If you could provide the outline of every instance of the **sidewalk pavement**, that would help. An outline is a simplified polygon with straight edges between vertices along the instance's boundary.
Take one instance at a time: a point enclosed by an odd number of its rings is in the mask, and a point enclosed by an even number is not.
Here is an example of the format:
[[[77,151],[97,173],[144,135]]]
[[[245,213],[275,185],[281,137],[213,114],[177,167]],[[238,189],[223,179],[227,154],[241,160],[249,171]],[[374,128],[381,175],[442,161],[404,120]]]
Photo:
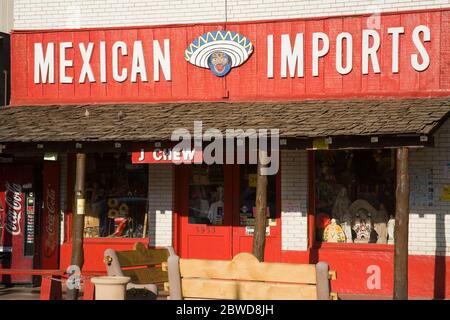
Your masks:
[[[38,287],[7,287],[0,285],[0,300],[39,300],[40,288]],[[392,296],[370,295],[343,294],[338,294],[340,300],[392,300]],[[167,295],[162,295],[158,297],[158,300],[163,300],[167,298]],[[427,298],[411,298],[411,300],[427,300]]]

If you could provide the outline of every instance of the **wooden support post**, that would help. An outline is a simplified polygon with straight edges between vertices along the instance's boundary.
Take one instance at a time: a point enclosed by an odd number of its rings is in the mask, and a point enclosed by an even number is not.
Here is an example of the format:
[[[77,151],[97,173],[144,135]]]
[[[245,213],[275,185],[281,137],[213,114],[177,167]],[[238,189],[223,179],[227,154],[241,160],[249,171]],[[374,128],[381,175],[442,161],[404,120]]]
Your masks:
[[[79,267],[81,272],[84,262],[83,240],[85,208],[85,172],[86,154],[79,153],[76,157],[76,170],[75,193],[75,208],[72,223],[72,251],[71,264]],[[67,298],[70,300],[77,300],[78,296],[78,289],[74,288],[67,291]]]
[[[253,239],[253,254],[260,262],[264,261],[265,238],[266,236],[266,223],[267,201],[267,187],[268,183],[267,176],[261,174],[261,170],[264,166],[263,163],[267,163],[267,151],[259,150],[258,153],[257,176],[256,199],[256,211],[254,232]]]
[[[404,300],[408,299],[408,240],[409,218],[409,195],[410,189],[408,167],[408,148],[403,147],[398,149],[397,150],[397,170],[396,174],[397,178],[396,187],[396,218],[394,235],[395,243],[394,268],[394,300]]]

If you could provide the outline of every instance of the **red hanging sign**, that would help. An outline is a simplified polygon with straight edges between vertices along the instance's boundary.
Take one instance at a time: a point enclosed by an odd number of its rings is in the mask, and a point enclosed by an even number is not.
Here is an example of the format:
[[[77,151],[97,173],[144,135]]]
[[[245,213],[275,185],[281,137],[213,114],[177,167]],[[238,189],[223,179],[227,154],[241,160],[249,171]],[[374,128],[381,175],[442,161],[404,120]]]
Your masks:
[[[163,148],[155,148],[152,150],[145,150],[143,147],[140,151],[132,152],[132,163],[136,164],[151,163],[149,164],[162,163],[187,164],[196,163],[202,163],[202,151],[193,149],[191,150],[175,150],[171,147],[167,147]]]

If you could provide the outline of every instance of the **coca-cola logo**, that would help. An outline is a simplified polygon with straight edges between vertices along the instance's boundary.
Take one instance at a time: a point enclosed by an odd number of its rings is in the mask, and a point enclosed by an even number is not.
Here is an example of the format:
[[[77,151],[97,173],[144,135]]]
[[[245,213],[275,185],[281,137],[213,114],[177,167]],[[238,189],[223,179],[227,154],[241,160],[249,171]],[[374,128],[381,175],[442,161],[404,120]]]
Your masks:
[[[6,223],[5,228],[10,234],[16,236],[21,234],[21,220],[23,212],[23,201],[22,188],[20,184],[6,182],[5,187],[6,187],[6,191],[5,195],[7,211],[7,219]]]
[[[56,231],[57,227],[56,222],[57,224],[56,207],[56,192],[50,185],[47,190],[46,201],[47,215],[45,227],[47,237],[45,241],[45,255],[48,257],[52,256],[56,248],[57,244],[57,236]]]

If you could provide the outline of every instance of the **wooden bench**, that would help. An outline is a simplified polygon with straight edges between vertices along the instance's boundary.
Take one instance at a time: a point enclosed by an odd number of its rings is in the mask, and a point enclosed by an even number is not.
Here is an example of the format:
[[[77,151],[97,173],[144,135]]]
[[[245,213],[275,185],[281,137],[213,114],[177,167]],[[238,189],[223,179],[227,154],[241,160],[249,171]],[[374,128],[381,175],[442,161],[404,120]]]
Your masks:
[[[142,243],[136,243],[133,250],[125,251],[116,251],[112,249],[105,250],[104,255],[104,263],[105,261],[108,276],[125,276],[131,278],[131,282],[127,285],[127,289],[146,289],[153,293],[155,299],[158,294],[158,290],[165,290],[168,283],[167,260],[171,251],[174,255],[173,248],[148,248]]]
[[[317,265],[311,264],[273,263],[259,262],[251,253],[239,253],[232,261],[223,260],[181,259],[173,253],[168,259],[169,281],[170,299],[174,300],[189,299],[214,299],[237,300],[331,300],[329,282],[330,274],[328,264],[320,261]]]

